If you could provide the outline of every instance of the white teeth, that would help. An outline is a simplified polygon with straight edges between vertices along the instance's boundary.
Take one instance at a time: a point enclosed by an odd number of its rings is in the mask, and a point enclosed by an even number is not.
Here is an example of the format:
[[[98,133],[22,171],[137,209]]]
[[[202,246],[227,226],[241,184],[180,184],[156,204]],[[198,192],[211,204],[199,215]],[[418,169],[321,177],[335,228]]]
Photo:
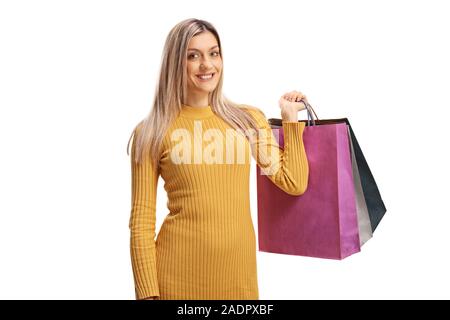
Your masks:
[[[196,76],[204,80],[209,79],[211,79],[213,75],[214,74],[211,74],[207,75],[198,75]]]

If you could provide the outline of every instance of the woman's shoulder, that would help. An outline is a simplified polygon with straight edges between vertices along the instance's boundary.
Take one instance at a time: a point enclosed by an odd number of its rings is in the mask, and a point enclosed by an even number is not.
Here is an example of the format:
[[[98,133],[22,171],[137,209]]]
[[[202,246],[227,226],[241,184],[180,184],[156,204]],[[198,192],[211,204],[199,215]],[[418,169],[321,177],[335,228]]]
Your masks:
[[[142,131],[144,125],[144,121],[146,119],[144,119],[140,121],[135,125],[135,126],[133,130],[133,135],[135,138],[136,139]]]
[[[254,117],[261,118],[261,117],[265,118],[265,115],[263,111],[259,108],[252,105],[246,104],[239,104],[238,107],[244,110],[249,113]]]

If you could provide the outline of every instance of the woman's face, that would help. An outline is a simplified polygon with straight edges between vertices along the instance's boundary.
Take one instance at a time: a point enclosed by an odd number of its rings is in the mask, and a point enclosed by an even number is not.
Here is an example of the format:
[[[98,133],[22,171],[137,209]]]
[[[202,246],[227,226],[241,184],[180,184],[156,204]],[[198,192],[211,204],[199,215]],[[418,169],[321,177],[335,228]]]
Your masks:
[[[212,33],[208,31],[205,31],[193,37],[188,44],[187,57],[188,91],[200,93],[208,93],[213,91],[217,86],[222,69],[222,60],[220,50],[216,39]],[[201,79],[199,75],[207,75],[206,79]]]

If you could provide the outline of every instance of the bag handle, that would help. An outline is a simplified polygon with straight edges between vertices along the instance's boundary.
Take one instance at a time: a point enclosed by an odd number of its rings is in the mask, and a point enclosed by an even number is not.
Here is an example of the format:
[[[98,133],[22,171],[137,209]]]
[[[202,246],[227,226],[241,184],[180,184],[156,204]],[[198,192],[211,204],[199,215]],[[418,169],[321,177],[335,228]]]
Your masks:
[[[303,102],[303,103],[305,106],[307,113],[308,120],[307,121],[307,125],[310,126],[311,126],[311,122],[314,127],[316,125],[315,120],[319,120],[319,119],[315,111],[311,105],[307,102],[301,100],[298,102]],[[313,114],[314,114],[315,118],[314,120]]]

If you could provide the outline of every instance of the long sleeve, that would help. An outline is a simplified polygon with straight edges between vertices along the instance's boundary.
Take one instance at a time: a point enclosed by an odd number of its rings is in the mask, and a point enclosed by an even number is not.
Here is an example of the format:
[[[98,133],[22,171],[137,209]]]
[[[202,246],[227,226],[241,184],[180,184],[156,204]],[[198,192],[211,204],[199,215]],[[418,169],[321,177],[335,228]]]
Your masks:
[[[280,147],[268,122],[263,112],[257,108],[251,107],[254,109],[248,109],[253,117],[257,122],[260,129],[255,139],[250,141],[252,150],[252,154],[262,171],[268,178],[282,190],[291,195],[301,195],[306,191],[308,183],[309,171],[308,161],[303,142],[303,133],[305,126],[305,122],[296,122],[282,121],[282,125],[284,136],[284,148]]]
[[[136,134],[133,139],[131,155],[132,195],[132,205],[129,223],[130,233],[130,249],[135,287],[136,299],[140,300],[148,297],[160,295],[157,276],[156,265],[155,232],[157,187],[159,175],[159,168],[153,168],[150,158],[146,156],[141,164],[135,164],[135,146]]]

